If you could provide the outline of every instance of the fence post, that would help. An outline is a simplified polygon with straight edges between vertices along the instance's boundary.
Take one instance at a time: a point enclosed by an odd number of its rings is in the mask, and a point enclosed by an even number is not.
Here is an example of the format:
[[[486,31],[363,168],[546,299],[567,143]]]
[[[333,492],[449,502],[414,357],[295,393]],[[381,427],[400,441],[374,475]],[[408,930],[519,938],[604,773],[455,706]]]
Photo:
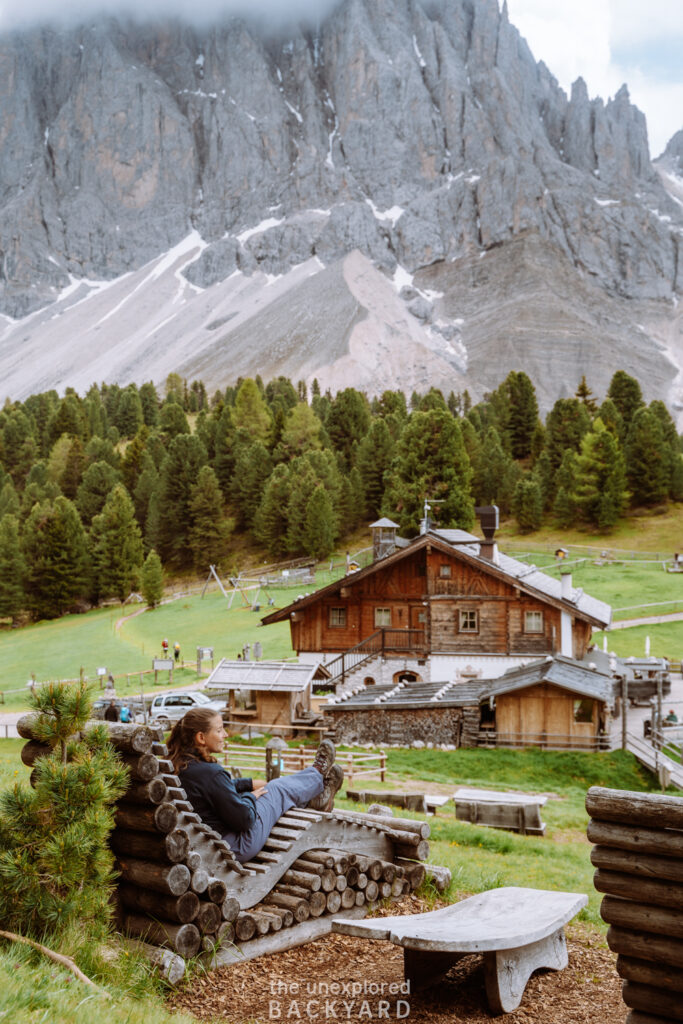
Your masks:
[[[628,683],[626,676],[624,676],[622,680],[622,748],[627,749],[627,735]]]
[[[380,752],[381,761],[380,762],[380,774],[381,782],[385,782],[386,762],[386,753],[383,749]]]
[[[300,763],[300,767],[302,771],[305,767],[305,750],[303,746],[299,746]]]
[[[353,753],[349,751],[347,758],[347,774],[348,778],[351,783],[353,782]]]

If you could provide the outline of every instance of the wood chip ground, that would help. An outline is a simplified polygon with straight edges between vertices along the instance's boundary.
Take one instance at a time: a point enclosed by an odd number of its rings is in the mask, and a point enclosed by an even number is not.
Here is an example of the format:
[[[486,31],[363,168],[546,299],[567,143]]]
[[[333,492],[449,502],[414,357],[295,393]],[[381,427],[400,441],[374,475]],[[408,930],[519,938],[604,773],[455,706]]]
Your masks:
[[[395,988],[403,982],[402,949],[389,943],[332,935],[304,946],[193,977],[191,981],[169,998],[169,1007],[193,1013],[200,1021],[233,1024],[268,1024],[277,1019],[283,1024],[300,1021],[322,1024],[329,1021],[372,1022],[382,1020],[403,1020],[410,1024],[481,1024],[494,1019],[487,1009],[481,957],[471,956],[454,966],[440,986],[425,994],[396,993]],[[520,1008],[498,1019],[508,1024],[624,1024],[627,1011],[621,999],[621,984],[615,971],[615,956],[607,949],[602,934],[589,926],[570,925],[567,930],[570,965],[562,972],[538,972],[529,982]],[[444,904],[428,905],[410,895],[379,914],[418,913]],[[364,991],[353,996],[348,987],[355,982],[364,986]],[[333,983],[343,992],[334,995]]]

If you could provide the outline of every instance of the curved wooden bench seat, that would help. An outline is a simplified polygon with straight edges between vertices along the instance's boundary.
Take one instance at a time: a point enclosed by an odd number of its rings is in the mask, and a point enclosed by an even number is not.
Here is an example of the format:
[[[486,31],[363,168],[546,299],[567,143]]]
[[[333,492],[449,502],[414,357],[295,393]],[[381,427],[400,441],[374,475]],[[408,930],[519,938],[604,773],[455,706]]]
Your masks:
[[[563,926],[587,904],[589,898],[583,894],[556,892],[515,887],[505,887],[478,894],[439,910],[410,916],[390,917],[365,921],[333,920],[333,931],[358,937],[389,941],[404,948],[404,973],[412,988],[434,984],[462,956],[483,952],[484,958],[487,996],[493,1013],[509,1013],[519,1005],[531,973],[540,968],[563,969],[568,961]]]
[[[183,957],[193,957],[202,949],[211,955],[211,962],[233,962],[307,942],[330,930],[333,916],[341,912],[359,916],[383,898],[396,898],[417,887],[425,874],[420,862],[428,857],[427,822],[338,811],[326,813],[305,809],[291,809],[275,825],[262,851],[243,867],[233,856],[228,844],[193,811],[157,730],[135,724],[93,722],[87,725],[107,726],[111,742],[130,771],[130,786],[115,807],[115,827],[110,840],[120,878],[118,889],[118,925],[123,932],[156,945],[168,946]],[[33,737],[34,716],[26,715],[18,724],[19,733],[29,741],[22,752],[27,765],[52,751]]]

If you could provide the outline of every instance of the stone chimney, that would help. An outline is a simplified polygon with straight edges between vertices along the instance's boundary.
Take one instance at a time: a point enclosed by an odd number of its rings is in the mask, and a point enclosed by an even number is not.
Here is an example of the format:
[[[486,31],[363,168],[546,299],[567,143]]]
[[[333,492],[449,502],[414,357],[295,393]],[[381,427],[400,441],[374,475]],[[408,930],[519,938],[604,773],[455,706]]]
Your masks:
[[[479,517],[484,538],[480,543],[480,556],[498,565],[498,552],[497,545],[493,539],[496,531],[499,525],[499,511],[497,506],[482,506],[475,508],[475,512]]]

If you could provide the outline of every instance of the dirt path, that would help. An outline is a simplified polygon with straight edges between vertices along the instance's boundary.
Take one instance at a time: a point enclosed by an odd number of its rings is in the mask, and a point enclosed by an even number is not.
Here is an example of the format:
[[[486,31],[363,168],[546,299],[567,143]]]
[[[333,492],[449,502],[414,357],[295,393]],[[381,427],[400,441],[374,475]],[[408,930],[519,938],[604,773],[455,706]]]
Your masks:
[[[263,1024],[275,1020],[372,1022],[381,1019],[404,1019],[410,1024],[487,1024],[492,1020],[485,997],[482,957],[469,956],[458,963],[441,983],[426,993],[389,992],[389,985],[400,986],[403,981],[402,949],[391,944],[332,935],[304,946],[198,976],[168,1000],[170,1007],[189,1011],[203,1021],[224,1021],[230,1024]],[[571,925],[568,929],[569,965],[563,972],[540,971],[529,981],[521,1006],[503,1019],[511,1024],[624,1024],[627,1011],[621,999],[621,984],[614,967],[616,958],[605,946],[601,934],[589,927]],[[430,908],[411,895],[384,913],[418,913]],[[350,1007],[352,995],[334,997],[334,982],[339,986],[360,981],[365,990]],[[380,999],[388,1000],[389,1010],[381,1016]],[[307,1005],[309,1000],[318,1000],[319,1006]]]

